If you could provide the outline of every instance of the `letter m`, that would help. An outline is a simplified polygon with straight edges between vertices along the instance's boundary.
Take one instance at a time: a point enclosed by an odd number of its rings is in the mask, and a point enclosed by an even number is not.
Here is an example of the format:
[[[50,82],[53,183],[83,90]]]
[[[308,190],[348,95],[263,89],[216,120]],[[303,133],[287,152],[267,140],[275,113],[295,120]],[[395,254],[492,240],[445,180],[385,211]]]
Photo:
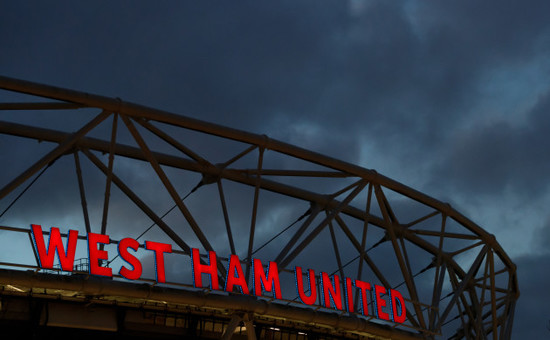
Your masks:
[[[41,225],[31,225],[34,244],[37,254],[38,254],[39,264],[41,268],[49,269],[53,269],[55,254],[57,253],[62,270],[67,271],[72,271],[74,266],[74,261],[76,248],[78,237],[78,231],[74,230],[70,230],[68,235],[67,248],[66,252],[65,252],[59,228],[51,227],[49,240],[47,250],[45,243]]]
[[[277,264],[274,262],[270,262],[267,269],[268,273],[266,277],[262,264],[259,259],[253,259],[253,273],[254,287],[255,295],[260,296],[262,295],[262,289],[268,292],[272,291],[275,298],[280,299],[282,298],[281,290],[278,272]]]

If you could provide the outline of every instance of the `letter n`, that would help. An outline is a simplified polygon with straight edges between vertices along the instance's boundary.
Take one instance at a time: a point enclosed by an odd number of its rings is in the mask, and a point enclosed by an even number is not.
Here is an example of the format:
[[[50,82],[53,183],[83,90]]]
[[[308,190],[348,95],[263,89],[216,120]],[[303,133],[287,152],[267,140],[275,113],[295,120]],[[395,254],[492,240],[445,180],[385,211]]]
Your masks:
[[[331,302],[334,304],[336,309],[341,310],[343,309],[342,296],[340,281],[338,275],[334,275],[334,285],[331,280],[327,273],[323,272],[321,274],[321,283],[323,294],[325,307],[330,308],[331,306]]]

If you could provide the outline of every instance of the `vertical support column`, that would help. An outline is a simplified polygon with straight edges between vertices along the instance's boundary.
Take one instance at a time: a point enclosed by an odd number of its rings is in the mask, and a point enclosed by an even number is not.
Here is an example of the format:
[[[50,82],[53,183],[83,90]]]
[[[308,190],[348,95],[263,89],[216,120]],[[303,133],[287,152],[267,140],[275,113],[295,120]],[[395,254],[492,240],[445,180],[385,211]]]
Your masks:
[[[477,325],[477,327],[483,329],[483,307],[485,303],[485,296],[487,289],[487,279],[489,276],[489,259],[488,255],[485,259],[485,267],[484,271],[481,291],[481,295],[479,303],[479,306],[480,312],[476,321]]]
[[[491,282],[491,305],[492,317],[493,339],[498,340],[498,334],[497,329],[498,325],[496,301],[495,278],[494,264],[494,260],[493,249],[488,250],[487,258],[489,262]]]
[[[242,320],[242,316],[236,313],[234,313],[230,320],[229,324],[228,325],[221,338],[221,340],[230,340],[235,332],[236,328],[240,325],[239,324]]]
[[[363,267],[364,263],[363,258],[366,253],[366,242],[367,234],[369,223],[368,216],[370,216],[370,210],[372,195],[372,183],[369,183],[368,190],[366,206],[366,218],[365,216],[361,243],[361,247],[358,270],[357,279],[361,280]],[[354,303],[358,306],[359,300],[358,302],[359,296],[359,292],[356,292]]]
[[[261,172],[263,160],[264,147],[259,148],[259,153],[257,169],[258,170],[255,187],[254,195],[253,208],[251,222],[249,237],[248,249],[247,254],[247,266],[245,278],[249,282],[250,269],[252,264],[252,260],[251,258],[252,254],[256,223],[257,211],[258,202],[261,176]]]
[[[447,215],[442,214],[441,231],[439,241],[438,250],[436,258],[436,271],[434,279],[434,288],[432,296],[432,304],[431,302],[432,309],[430,309],[429,318],[429,329],[433,331],[439,331],[434,329],[436,318],[440,317],[439,309],[439,305],[445,274],[445,264],[442,265],[442,259],[441,255],[443,251],[443,246]]]
[[[218,179],[217,184],[219,194],[223,213],[229,244],[230,244],[231,254],[236,254],[236,251],[233,238],[232,233],[230,222],[227,209],[225,198],[221,181],[221,179]]]
[[[332,242],[337,262],[338,268],[342,282],[345,282],[345,277],[344,270],[342,264],[339,250],[332,222],[329,222],[329,228]],[[328,217],[328,213],[326,210],[325,212]]]
[[[85,224],[86,232],[89,233],[91,232],[89,217],[85,192],[82,175],[79,157],[78,155],[78,151],[75,151],[74,154],[75,165],[77,176],[79,187],[80,196],[83,213],[84,220]]]
[[[110,196],[113,167],[114,157],[114,150],[116,142],[117,122],[118,115],[116,112],[113,117],[113,123],[112,128],[111,139],[109,148],[108,169],[104,198],[104,202],[102,219],[101,230],[101,234],[105,234],[106,230],[108,211]],[[101,249],[103,249],[103,245],[101,245]]]
[[[383,216],[387,226],[387,231],[390,237],[394,251],[408,290],[410,296],[413,301],[413,306],[419,322],[422,328],[426,327],[424,316],[420,307],[415,301],[419,301],[419,299],[415,283],[409,268],[406,263],[402,250],[400,249],[394,229],[397,223],[383,192],[379,185],[375,185],[375,194]]]
[[[245,314],[244,319],[243,317],[247,332],[247,336],[248,340],[256,340],[256,335],[254,326],[253,322],[253,318],[251,315],[247,314]]]

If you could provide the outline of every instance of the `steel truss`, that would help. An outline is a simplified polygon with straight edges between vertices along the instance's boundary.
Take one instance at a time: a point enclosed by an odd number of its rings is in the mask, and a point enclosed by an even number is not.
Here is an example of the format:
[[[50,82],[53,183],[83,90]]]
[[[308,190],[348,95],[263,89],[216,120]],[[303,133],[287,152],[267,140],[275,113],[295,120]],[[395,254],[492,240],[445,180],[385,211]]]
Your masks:
[[[233,254],[243,254],[241,259],[246,266],[246,277],[250,276],[250,259],[271,242],[280,242],[275,260],[281,272],[291,270],[301,256],[328,235],[336,263],[335,274],[359,278],[367,276],[386,287],[399,288],[406,300],[407,320],[403,325],[391,324],[380,327],[378,336],[398,338],[415,337],[438,338],[442,335],[452,338],[485,339],[510,339],[515,305],[519,294],[515,266],[493,236],[447,204],[373,171],[267,137],[111,98],[4,77],[0,77],[0,88],[52,100],[47,102],[1,103],[0,110],[49,110],[73,112],[79,109],[98,109],[97,115],[75,132],[66,132],[4,121],[0,121],[0,133],[53,143],[57,146],[0,189],[0,202],[28,188],[22,189],[34,176],[36,180],[53,162],[63,157],[73,157],[77,176],[84,223],[87,233],[93,231],[81,167],[82,158],[88,159],[105,177],[105,191],[102,206],[101,234],[108,230],[109,200],[112,187],[118,188],[159,228],[178,246],[186,257],[192,247],[188,238],[156,212],[113,169],[115,160],[121,158],[149,164],[166,192],[190,229],[204,253],[222,247],[207,236],[207,226],[201,225],[165,169],[178,169],[201,175],[201,180],[191,192],[199,191],[206,186],[215,186],[225,225],[217,232],[227,237],[226,247]],[[258,232],[258,217],[262,209],[260,201],[267,191],[310,204],[308,210],[286,229],[280,228],[272,231],[268,241],[259,246]],[[224,189],[226,181],[253,188],[250,224],[246,249],[240,249],[236,243],[229,205]],[[257,302],[240,302],[228,326],[235,328],[241,322],[252,326],[254,316],[276,316],[322,324],[314,310],[295,307],[300,312],[281,312],[281,302],[267,299],[260,303],[266,308],[258,308]],[[205,136],[244,144],[242,151],[227,156],[225,161],[217,163],[181,142],[173,132],[179,129],[195,131]],[[328,179],[341,189],[329,194],[300,186],[300,179]],[[277,160],[299,161],[310,166],[306,169],[285,167],[283,161],[278,169],[264,166],[273,154]],[[151,138],[144,137],[144,131],[175,149],[176,153],[158,152],[152,147]],[[110,140],[89,136],[95,127],[110,123]],[[414,218],[399,209],[404,204],[420,207],[421,215]],[[234,306],[233,296],[208,302],[227,308]],[[390,271],[380,266],[380,258],[391,254],[394,265]],[[132,138],[134,146],[116,141],[123,128]],[[254,156],[255,167],[238,167],[240,160]],[[348,329],[356,334],[375,336],[377,331],[369,326],[368,330]],[[11,283],[36,285],[35,279],[18,277]],[[219,258],[220,279],[225,278],[225,259]],[[2,274],[0,278],[5,285],[14,275]],[[191,293],[185,303],[197,303]],[[288,305],[293,306],[296,299],[286,298]],[[98,154],[108,154],[106,164]],[[287,239],[279,241],[281,233],[286,233]],[[230,338],[230,330],[223,337]]]

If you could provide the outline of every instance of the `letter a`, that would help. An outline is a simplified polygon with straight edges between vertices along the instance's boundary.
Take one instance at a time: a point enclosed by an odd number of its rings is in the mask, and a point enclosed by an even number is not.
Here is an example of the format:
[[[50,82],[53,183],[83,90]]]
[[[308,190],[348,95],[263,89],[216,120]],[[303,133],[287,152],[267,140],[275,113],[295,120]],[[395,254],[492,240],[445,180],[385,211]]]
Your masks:
[[[249,289],[247,285],[243,271],[238,256],[234,254],[230,256],[230,261],[227,273],[227,276],[225,284],[225,291],[232,292],[234,287],[237,286],[241,292],[241,293],[245,294],[249,294]]]

